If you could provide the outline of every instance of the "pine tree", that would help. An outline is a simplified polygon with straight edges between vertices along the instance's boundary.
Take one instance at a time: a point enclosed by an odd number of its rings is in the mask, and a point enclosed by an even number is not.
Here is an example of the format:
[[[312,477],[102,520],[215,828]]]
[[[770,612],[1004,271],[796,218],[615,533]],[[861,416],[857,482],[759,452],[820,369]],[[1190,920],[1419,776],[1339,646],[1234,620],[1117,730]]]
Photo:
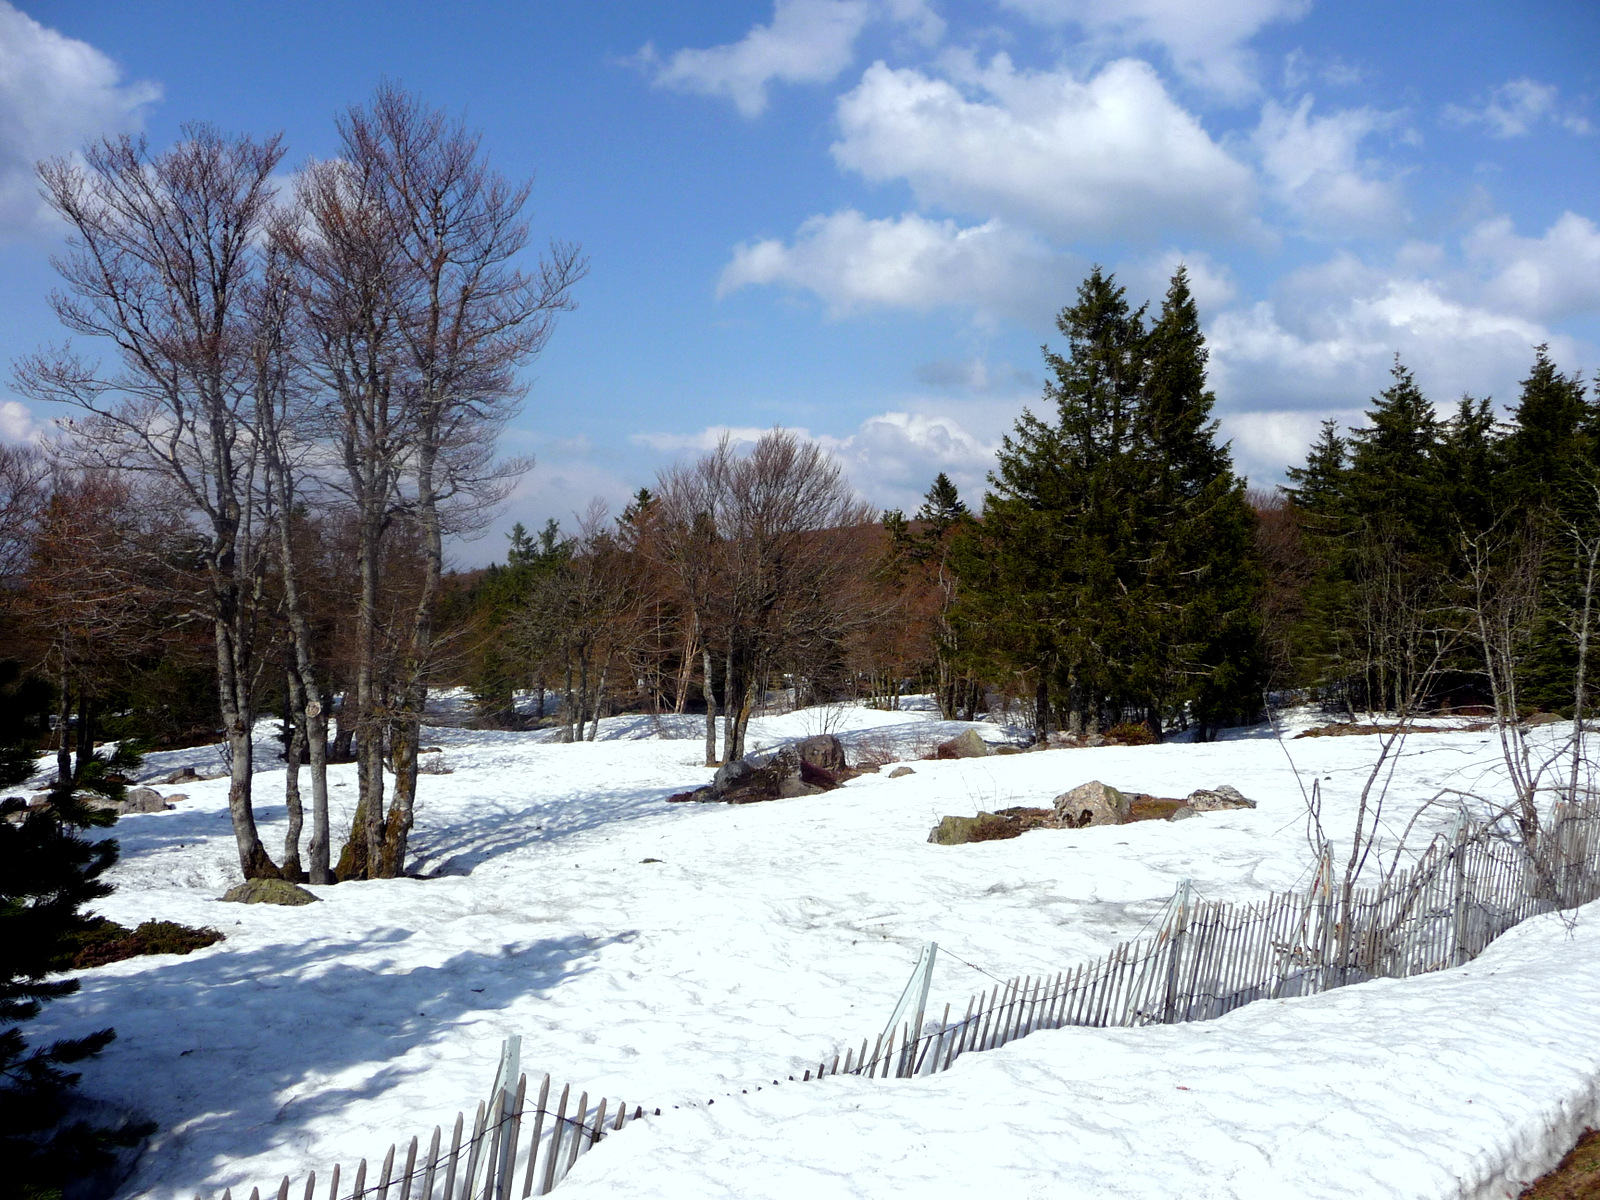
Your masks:
[[[1218,444],[1213,395],[1205,386],[1208,354],[1185,271],[1181,266],[1172,279],[1160,316],[1148,338],[1139,453],[1146,466],[1143,493],[1134,499],[1147,511],[1139,542],[1148,547],[1144,590],[1149,598],[1143,614],[1146,626],[1141,676],[1151,702],[1147,719],[1158,733],[1162,710],[1192,700],[1197,718],[1207,727],[1260,709],[1257,688],[1264,672],[1260,656],[1259,601],[1262,579],[1254,548],[1254,517],[1226,446]]]
[[[1207,353],[1185,274],[1175,274],[1159,319],[1147,331],[1143,309],[1133,311],[1122,288],[1096,268],[1056,323],[1067,339],[1066,353],[1044,352],[1051,374],[1044,393],[1056,409],[1053,423],[1026,413],[1003,441],[980,526],[964,539],[957,561],[964,589],[959,621],[972,630],[968,643],[986,649],[994,676],[1032,675],[1041,735],[1055,706],[1064,708],[1072,731],[1101,720],[1144,720],[1158,728],[1166,714],[1193,710],[1209,723],[1254,708],[1260,669],[1254,611],[1260,580],[1253,556],[1253,517],[1212,420],[1214,399],[1205,386]]]
[[[28,810],[19,797],[0,802],[0,1163],[4,1163],[2,1193],[41,1200],[59,1195],[63,1185],[109,1160],[107,1146],[130,1143],[149,1131],[145,1125],[114,1132],[69,1119],[73,1087],[79,1076],[65,1069],[99,1052],[115,1037],[112,1029],[29,1049],[21,1025],[39,1014],[44,1003],[78,990],[77,980],[49,978],[70,963],[69,939],[90,925],[82,906],[112,891],[100,876],[117,860],[117,844],[111,840],[88,841],[80,832],[88,826],[110,824],[116,817],[109,810],[89,808],[74,796],[70,785],[52,790],[49,805]],[[26,745],[30,734],[27,704],[0,705],[0,744]],[[7,783],[23,782],[32,772],[31,760],[23,770],[13,766]]]

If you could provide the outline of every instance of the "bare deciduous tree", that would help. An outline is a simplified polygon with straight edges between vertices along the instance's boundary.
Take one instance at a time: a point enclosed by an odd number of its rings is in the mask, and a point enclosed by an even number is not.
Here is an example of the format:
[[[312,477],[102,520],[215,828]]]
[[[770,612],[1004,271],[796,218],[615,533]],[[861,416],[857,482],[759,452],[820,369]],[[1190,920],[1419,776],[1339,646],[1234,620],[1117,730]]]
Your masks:
[[[58,316],[73,334],[102,340],[113,348],[115,367],[109,374],[66,349],[35,356],[18,364],[18,387],[33,399],[71,404],[90,414],[74,426],[74,446],[83,466],[153,473],[181,495],[203,531],[202,559],[209,590],[206,615],[214,630],[219,696],[231,772],[229,801],[241,867],[248,879],[279,874],[257,833],[252,802],[252,727],[255,715],[256,627],[266,549],[258,517],[261,462],[251,423],[250,332],[246,295],[258,271],[259,251],[272,194],[270,179],[283,154],[278,138],[226,137],[208,125],[192,125],[172,149],[153,155],[144,139],[108,139],[87,148],[81,162],[57,158],[40,166],[45,200],[68,223],[68,251],[55,262],[67,289],[51,298]]]

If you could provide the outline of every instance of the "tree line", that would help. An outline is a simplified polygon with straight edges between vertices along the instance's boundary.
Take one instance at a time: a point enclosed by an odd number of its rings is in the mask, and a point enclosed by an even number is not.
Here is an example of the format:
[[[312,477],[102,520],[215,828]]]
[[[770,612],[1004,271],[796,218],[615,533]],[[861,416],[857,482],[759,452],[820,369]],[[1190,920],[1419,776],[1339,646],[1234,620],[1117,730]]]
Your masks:
[[[948,720],[1001,711],[1043,739],[1120,730],[1151,738],[1256,719],[1274,694],[1303,694],[1354,710],[1430,706],[1580,709],[1600,520],[1600,398],[1541,349],[1505,420],[1481,397],[1441,417],[1402,363],[1355,430],[1329,423],[1283,490],[1247,489],[1218,433],[1199,314],[1181,268],[1153,312],[1097,268],[1060,313],[1041,404],[1016,421],[975,510],[941,474],[916,513],[870,510],[822,448],[777,428],[742,450],[726,439],[695,460],[664,469],[615,516],[596,501],[571,528],[514,529],[504,561],[480,572],[445,571],[444,538],[483,521],[520,465],[495,459],[494,437],[522,396],[513,372],[541,349],[584,264],[559,245],[534,273],[517,270],[525,194],[493,176],[468,133],[393,90],[341,121],[342,158],[306,168],[288,201],[255,205],[279,152],[202,130],[163,157],[121,140],[47,174],[62,212],[78,212],[62,316],[118,346],[118,374],[100,374],[64,352],[29,359],[18,372],[29,393],[83,409],[49,453],[8,448],[0,458],[13,689],[34,689],[34,727],[10,740],[56,748],[62,779],[107,773],[96,740],[224,734],[241,862],[246,873],[326,880],[400,874],[416,796],[422,715],[430,687],[466,687],[483,725],[556,728],[568,740],[594,740],[606,714],[703,716],[707,765],[742,756],[751,717],[765,706],[932,695]],[[154,235],[155,217],[226,210],[213,191],[232,199],[213,236],[237,248],[236,301],[185,302]],[[265,712],[283,713],[290,832],[278,858],[260,843],[250,802],[251,726]],[[349,830],[328,829],[326,764],[356,761],[361,802]],[[117,224],[138,209],[114,190],[166,171],[135,230]],[[170,235],[198,274],[200,241]],[[210,181],[189,200],[179,181]]]

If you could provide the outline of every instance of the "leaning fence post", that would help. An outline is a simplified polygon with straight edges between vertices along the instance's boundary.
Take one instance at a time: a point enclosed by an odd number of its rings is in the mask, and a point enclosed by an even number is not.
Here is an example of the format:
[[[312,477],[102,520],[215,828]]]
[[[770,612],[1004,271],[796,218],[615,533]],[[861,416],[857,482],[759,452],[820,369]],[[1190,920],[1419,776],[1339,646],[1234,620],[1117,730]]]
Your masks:
[[[1190,879],[1186,877],[1179,880],[1173,900],[1171,931],[1168,941],[1169,953],[1169,964],[1163,1015],[1163,1023],[1173,1023],[1175,1019],[1176,1000],[1180,953],[1187,922],[1191,883]]]
[[[1466,940],[1467,910],[1467,893],[1465,864],[1468,824],[1468,815],[1464,804],[1457,813],[1453,852],[1454,900],[1453,927],[1455,943],[1454,963],[1458,965],[1467,961],[1468,955]]]

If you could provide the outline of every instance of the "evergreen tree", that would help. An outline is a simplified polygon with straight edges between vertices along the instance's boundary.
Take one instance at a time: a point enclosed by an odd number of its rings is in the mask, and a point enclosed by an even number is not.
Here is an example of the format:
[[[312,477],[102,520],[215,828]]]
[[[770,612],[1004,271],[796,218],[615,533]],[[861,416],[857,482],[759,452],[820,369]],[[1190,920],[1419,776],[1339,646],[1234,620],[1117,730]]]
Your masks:
[[[71,962],[70,939],[90,926],[82,906],[112,891],[100,877],[117,859],[117,844],[109,839],[92,842],[82,836],[82,829],[115,821],[112,811],[85,806],[67,783],[52,790],[49,805],[28,810],[19,797],[0,802],[0,1163],[4,1163],[0,1193],[37,1200],[58,1196],[65,1184],[109,1161],[108,1146],[131,1143],[149,1131],[145,1125],[113,1132],[68,1119],[77,1075],[65,1069],[101,1051],[115,1036],[111,1029],[30,1049],[20,1026],[37,1015],[46,1001],[77,991],[77,980],[49,978]],[[0,743],[28,747],[39,715],[27,700],[29,688],[7,687],[7,703],[0,706]],[[5,784],[22,783],[32,772],[31,754],[24,767],[14,754]]]
[[[1143,688],[1153,701],[1147,719],[1158,731],[1162,711],[1180,700],[1193,700],[1196,715],[1206,726],[1256,711],[1263,664],[1260,657],[1259,598],[1263,580],[1254,549],[1254,516],[1212,415],[1216,399],[1206,386],[1208,353],[1185,271],[1181,266],[1172,279],[1160,316],[1148,337],[1140,454],[1146,467],[1142,495],[1134,498],[1147,511],[1139,542],[1149,547],[1145,580]]]
[[[1254,610],[1261,579],[1253,558],[1253,517],[1212,420],[1214,399],[1205,386],[1207,353],[1185,273],[1175,274],[1159,318],[1150,328],[1114,280],[1095,269],[1056,323],[1067,339],[1066,353],[1044,352],[1051,374],[1044,394],[1056,407],[1052,424],[1026,412],[1003,442],[980,527],[964,540],[957,561],[964,588],[959,621],[972,629],[969,644],[984,648],[998,677],[1026,673],[1034,679],[1040,732],[1047,729],[1053,707],[1062,708],[1073,731],[1103,720],[1145,720],[1158,729],[1166,716],[1194,711],[1208,723],[1254,708],[1260,668]]]

